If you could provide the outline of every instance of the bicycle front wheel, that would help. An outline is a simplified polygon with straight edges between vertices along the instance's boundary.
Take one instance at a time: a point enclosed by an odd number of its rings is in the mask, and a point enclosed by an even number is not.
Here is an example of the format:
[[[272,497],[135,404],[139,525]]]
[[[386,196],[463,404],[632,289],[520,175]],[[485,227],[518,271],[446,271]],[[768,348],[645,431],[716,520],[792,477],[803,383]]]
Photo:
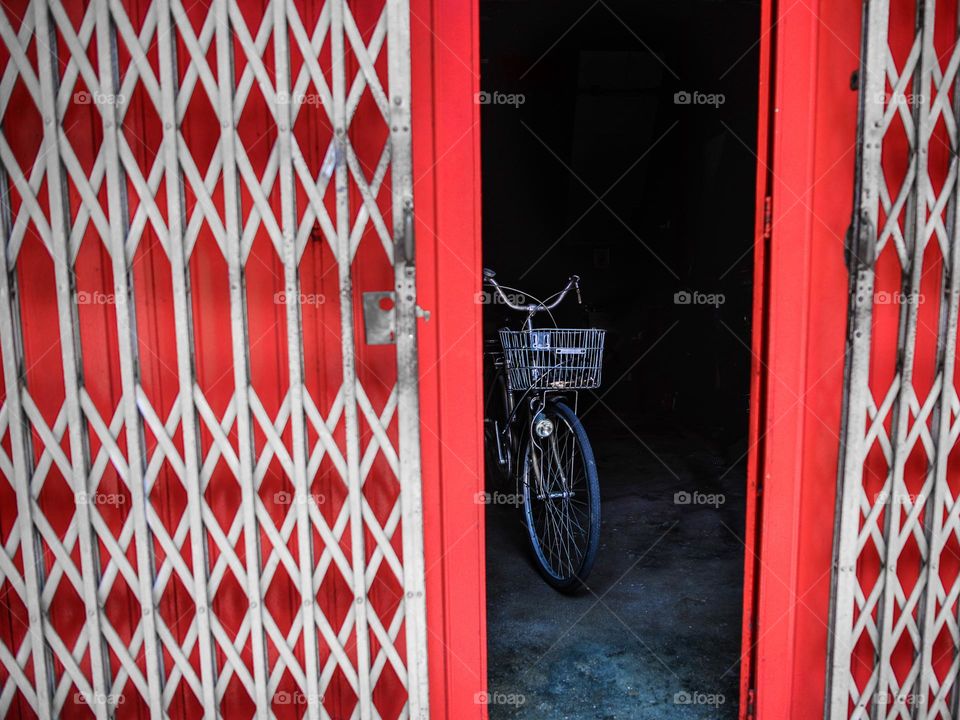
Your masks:
[[[561,401],[552,401],[544,408],[543,415],[553,423],[553,431],[543,439],[530,427],[521,469],[522,487],[526,525],[535,560],[542,575],[549,584],[562,592],[574,592],[582,587],[593,566],[599,545],[600,503],[598,474],[592,448],[582,424],[571,408]]]

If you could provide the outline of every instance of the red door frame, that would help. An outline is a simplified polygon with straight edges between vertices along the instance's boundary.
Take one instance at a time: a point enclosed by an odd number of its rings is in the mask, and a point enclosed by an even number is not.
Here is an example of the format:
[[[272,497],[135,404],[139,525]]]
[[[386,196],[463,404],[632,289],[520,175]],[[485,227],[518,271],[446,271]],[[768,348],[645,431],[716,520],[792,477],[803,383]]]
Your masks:
[[[486,709],[476,696],[486,690],[484,507],[474,501],[475,493],[482,489],[482,307],[473,300],[479,285],[481,262],[480,202],[479,107],[473,100],[479,89],[479,6],[477,0],[446,2],[442,0],[411,0],[411,34],[413,157],[419,305],[432,313],[429,321],[420,323],[421,427],[430,696],[432,718],[482,718]]]
[[[758,207],[770,207],[765,222],[760,223],[757,247],[756,365],[753,422],[756,426],[753,491],[756,554],[747,547],[747,578],[755,580],[746,589],[742,690],[753,703],[741,702],[741,717],[751,703],[756,718],[810,718],[822,716],[826,666],[826,652],[847,301],[847,273],[844,263],[844,238],[851,212],[858,93],[851,89],[851,74],[858,69],[861,4],[812,1],[793,4],[773,1],[764,12],[763,64],[770,68],[769,79],[761,75],[761,108],[768,91],[768,121],[761,115],[760,147],[769,154],[759,162]]]
[[[847,277],[843,262],[843,239],[850,215],[857,97],[848,82],[857,65],[860,20],[858,4],[761,1],[757,194],[752,389],[745,553],[741,718],[817,717],[822,714],[840,405],[842,383]],[[482,489],[481,362],[481,307],[474,302],[481,269],[479,111],[473,97],[479,89],[479,9],[477,1],[412,0],[415,195],[421,306],[434,312],[431,321],[421,325],[424,498],[432,716],[482,719],[487,713],[475,695],[486,690],[484,517],[473,496]]]

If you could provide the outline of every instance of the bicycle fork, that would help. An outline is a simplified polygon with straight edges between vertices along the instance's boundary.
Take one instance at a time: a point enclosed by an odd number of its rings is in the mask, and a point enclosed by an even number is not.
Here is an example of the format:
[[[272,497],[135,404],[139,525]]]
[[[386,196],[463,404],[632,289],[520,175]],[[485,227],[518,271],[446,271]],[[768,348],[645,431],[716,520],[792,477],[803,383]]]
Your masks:
[[[501,429],[498,419],[493,419],[498,461],[502,466],[508,461],[503,446],[506,441],[504,437],[506,433],[506,426]]]
[[[575,492],[571,487],[562,465],[556,445],[555,437],[552,433],[546,440],[557,469],[559,484],[562,489],[554,492],[548,485],[548,481],[544,477],[539,461],[539,455],[535,450],[531,452],[531,460],[537,483],[536,499],[540,501],[547,499],[555,500],[561,499],[566,501],[575,496]]]

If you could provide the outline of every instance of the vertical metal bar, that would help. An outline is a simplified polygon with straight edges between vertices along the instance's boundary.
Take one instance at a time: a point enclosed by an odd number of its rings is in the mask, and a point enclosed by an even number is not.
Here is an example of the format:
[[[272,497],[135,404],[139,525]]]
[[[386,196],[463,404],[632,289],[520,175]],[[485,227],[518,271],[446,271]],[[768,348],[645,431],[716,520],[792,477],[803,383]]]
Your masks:
[[[303,350],[298,266],[296,201],[292,155],[292,126],[289,42],[285,0],[275,0],[273,7],[276,114],[281,208],[282,248],[286,305],[287,344],[294,493],[298,552],[300,605],[304,653],[308,719],[318,720],[320,716],[321,696],[319,685],[319,656],[314,612],[316,600],[313,585],[312,526],[309,511],[310,488],[308,483],[302,358]]]
[[[248,618],[251,624],[251,643],[255,688],[256,716],[262,720],[271,716],[267,687],[268,676],[262,610],[263,599],[260,584],[260,563],[259,530],[255,516],[256,490],[253,477],[254,451],[249,403],[248,340],[245,298],[245,280],[240,234],[241,209],[236,160],[236,123],[234,107],[233,37],[229,17],[229,0],[215,0],[217,76],[219,94],[217,111],[221,127],[220,149],[223,160],[223,184],[227,258],[230,292],[231,338],[235,391],[234,398],[238,436],[239,481],[242,495],[241,510],[243,516],[246,574],[246,590],[249,601]]]
[[[348,142],[346,108],[346,59],[344,43],[344,13],[349,11],[345,0],[329,0],[331,4],[331,50],[333,61],[333,116],[337,160],[335,176],[337,248],[341,320],[344,408],[351,542],[357,659],[358,691],[361,720],[372,720],[369,636],[367,613],[367,594],[365,581],[366,557],[362,511],[362,487],[359,464],[359,433],[356,382],[353,294],[351,267],[349,177],[346,161]]]
[[[148,501],[144,487],[144,459],[141,420],[136,400],[138,379],[135,315],[131,308],[133,297],[132,281],[128,276],[128,263],[126,249],[127,217],[126,182],[120,163],[116,102],[105,102],[99,106],[103,127],[102,149],[106,174],[110,249],[112,268],[117,336],[127,457],[127,484],[131,492],[139,596],[150,716],[156,719],[163,718],[162,693],[162,666],[156,627],[153,588],[154,573],[152,540],[147,524],[146,505]],[[115,98],[116,54],[108,0],[96,0],[96,32],[98,69],[101,97]]]
[[[43,121],[43,142],[40,153],[46,164],[46,182],[50,214],[51,237],[49,241],[54,267],[59,333],[61,350],[72,474],[70,482],[76,498],[74,520],[77,524],[82,578],[82,596],[86,611],[86,630],[89,640],[92,698],[88,699],[93,714],[100,720],[108,718],[108,680],[109,672],[101,627],[101,610],[98,599],[98,581],[100,574],[97,543],[90,517],[87,477],[88,459],[85,424],[80,405],[81,367],[71,255],[69,245],[69,218],[64,175],[59,152],[59,119],[56,109],[58,79],[55,73],[59,63],[56,56],[57,38],[50,26],[47,3],[39,0],[34,3],[36,21],[41,114]]]
[[[897,364],[900,374],[900,384],[892,424],[892,442],[893,460],[888,487],[884,536],[886,545],[882,568],[884,586],[877,610],[879,635],[877,692],[880,697],[890,700],[890,705],[876,701],[872,706],[872,717],[899,716],[899,709],[903,704],[892,666],[892,656],[902,634],[895,635],[895,612],[897,608],[898,564],[906,533],[902,532],[901,521],[912,509],[907,497],[905,481],[905,466],[912,449],[907,443],[910,413],[909,403],[914,391],[912,383],[916,346],[920,284],[922,276],[924,252],[928,241],[927,218],[929,182],[926,145],[931,134],[929,92],[915,93],[913,155],[911,159],[915,168],[914,181],[905,221],[908,236],[909,266],[904,268],[904,302],[901,306]],[[920,54],[913,82],[913,88],[928,88],[932,65],[935,60],[933,33],[935,14],[935,0],[921,0],[917,4],[917,32],[920,44]]]
[[[919,581],[923,583],[924,595],[919,614],[919,627],[921,635],[920,671],[914,684],[916,699],[915,705],[922,717],[936,718],[940,716],[939,711],[928,704],[935,676],[933,664],[933,647],[938,634],[936,619],[938,591],[942,583],[939,573],[940,559],[949,537],[944,528],[945,498],[948,488],[947,471],[951,446],[951,429],[958,319],[960,307],[960,185],[960,140],[955,126],[950,136],[951,166],[950,172],[954,177],[948,214],[948,232],[949,254],[944,259],[938,340],[937,372],[940,377],[941,386],[936,419],[933,424],[936,452],[934,460],[932,489],[924,515],[928,550],[927,562],[923,568]],[[953,117],[960,117],[960,77],[953,82]],[[954,646],[954,660],[958,654]],[[952,696],[958,696],[955,687]]]
[[[855,613],[857,544],[865,451],[864,422],[867,416],[867,406],[874,286],[874,268],[879,216],[879,184],[882,180],[881,157],[884,105],[881,99],[885,86],[885,63],[887,50],[888,0],[866,0],[863,6],[856,185],[851,233],[850,271],[851,275],[840,456],[829,635],[827,685],[825,714],[832,720],[846,720],[852,682],[850,667],[853,649],[852,634]]]
[[[921,576],[924,587],[924,597],[919,616],[921,637],[920,671],[914,685],[920,716],[933,719],[941,716],[939,704],[930,704],[935,676],[933,653],[935,642],[944,623],[937,623],[937,607],[940,590],[944,590],[940,573],[940,559],[950,538],[950,532],[945,526],[951,514],[946,501],[949,489],[947,471],[954,442],[951,438],[952,402],[955,393],[954,376],[956,362],[958,319],[960,315],[960,207],[960,133],[955,124],[949,134],[950,148],[950,173],[953,177],[947,222],[949,251],[944,260],[938,341],[937,369],[941,383],[937,414],[934,426],[936,451],[932,489],[924,515],[928,550],[928,559]],[[954,75],[951,107],[955,119],[960,117],[960,75]],[[959,689],[953,676],[951,717],[957,717]],[[954,643],[952,663],[956,664],[960,650]],[[954,26],[955,37],[960,36],[960,18]]]
[[[191,313],[188,261],[185,255],[183,231],[182,183],[178,157],[179,126],[177,116],[176,34],[171,22],[170,0],[156,0],[161,106],[160,110],[163,127],[163,156],[167,205],[168,250],[171,267],[181,422],[185,475],[183,479],[187,494],[187,509],[190,534],[195,614],[194,620],[197,624],[202,701],[205,720],[217,718],[216,679],[216,661],[212,646],[209,612],[208,563],[206,533],[202,518],[202,499],[200,471],[200,448],[195,405],[193,401],[194,371],[194,332]]]
[[[936,675],[934,665],[943,655],[934,660],[934,646],[948,622],[957,622],[960,618],[956,603],[959,581],[955,579],[950,587],[945,587],[940,572],[940,561],[954,531],[950,527],[960,508],[960,496],[951,497],[947,473],[952,451],[956,444],[951,428],[954,416],[952,406],[956,393],[954,378],[957,351],[958,309],[960,305],[960,177],[960,134],[955,124],[947,127],[950,143],[950,174],[953,178],[946,228],[948,249],[944,254],[941,290],[940,323],[938,331],[937,372],[941,384],[940,395],[933,427],[936,446],[931,490],[924,513],[924,520],[928,554],[926,564],[921,568],[924,597],[919,611],[920,653],[919,673],[914,685],[916,703],[924,718],[957,717],[960,712],[960,686],[955,672],[946,674],[938,688],[934,686]],[[954,119],[960,116],[960,77],[955,76],[952,85],[952,111]],[[954,669],[960,661],[960,650],[954,637],[951,662]],[[959,21],[953,28],[956,38],[960,32]],[[941,592],[945,602],[937,612]],[[935,91],[941,94],[945,91],[941,85]]]
[[[391,154],[392,207],[396,295],[400,488],[401,498],[405,635],[409,715],[414,720],[427,720],[429,715],[423,526],[420,454],[415,258],[414,251],[411,110],[409,0],[387,0],[387,35]]]
[[[0,225],[0,334],[0,353],[2,357],[14,475],[11,479],[16,491],[17,512],[26,596],[24,599],[28,614],[32,660],[37,701],[34,710],[41,719],[52,718],[52,681],[54,674],[44,637],[42,604],[40,596],[44,580],[41,549],[38,544],[33,522],[33,501],[31,483],[33,473],[29,431],[24,433],[24,423],[28,422],[24,414],[20,395],[23,358],[15,266],[10,269],[7,255],[9,202],[5,193],[2,199],[3,216]]]

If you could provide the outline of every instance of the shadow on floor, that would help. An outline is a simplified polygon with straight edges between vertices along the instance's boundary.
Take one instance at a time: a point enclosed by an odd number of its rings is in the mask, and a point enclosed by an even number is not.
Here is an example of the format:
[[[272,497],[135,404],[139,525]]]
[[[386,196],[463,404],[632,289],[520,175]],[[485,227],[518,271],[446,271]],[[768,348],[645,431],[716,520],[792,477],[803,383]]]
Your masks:
[[[602,494],[601,546],[588,591],[572,597],[555,592],[541,580],[529,559],[520,509],[490,504],[487,511],[487,585],[490,719],[549,719],[648,720],[679,719],[727,720],[737,717],[742,582],[745,462],[737,459],[745,448],[718,453],[707,441],[658,428],[628,419],[623,422],[598,410],[583,418],[598,461]]]

